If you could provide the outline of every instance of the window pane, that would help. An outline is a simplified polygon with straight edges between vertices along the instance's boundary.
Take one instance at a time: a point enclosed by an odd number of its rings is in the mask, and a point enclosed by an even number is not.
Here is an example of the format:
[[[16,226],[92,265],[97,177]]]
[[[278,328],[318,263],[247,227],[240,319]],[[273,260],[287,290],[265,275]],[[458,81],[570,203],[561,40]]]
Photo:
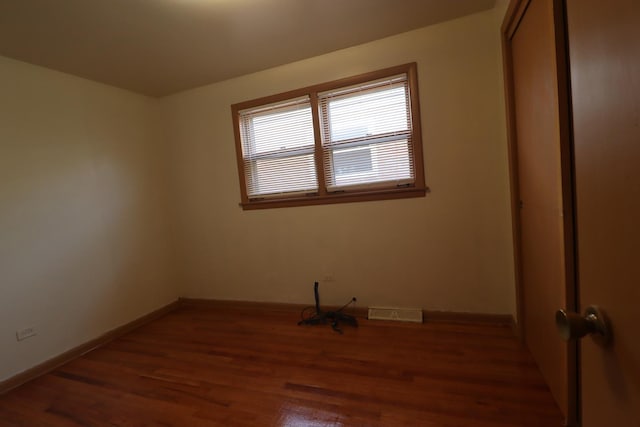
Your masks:
[[[330,138],[332,142],[355,138],[359,138],[378,134],[389,133],[408,130],[408,112],[405,87],[401,86],[388,89],[378,90],[344,98],[332,99],[328,104],[328,115],[330,131]]]
[[[311,108],[307,106],[288,111],[261,115],[252,118],[253,145],[252,150],[252,154],[258,154],[280,150],[309,146],[313,146],[314,142],[314,137]]]
[[[269,158],[255,161],[250,167],[251,172],[250,176],[250,180],[247,184],[249,197],[254,197],[259,195],[263,195],[294,192],[313,192],[317,190],[316,171],[314,157],[313,153],[305,155],[279,158]]]
[[[312,114],[308,96],[240,112],[241,135],[245,168],[247,196],[254,198],[266,195],[317,191],[317,182],[314,155],[314,136]]]
[[[392,77],[323,93],[320,96],[323,130],[324,168],[328,191],[338,191],[347,187],[394,188],[399,185],[412,184],[415,177],[411,139],[410,107],[407,75],[397,75]]]
[[[333,186],[344,186],[377,183],[390,181],[395,183],[412,182],[413,178],[412,165],[410,146],[407,139],[367,145],[356,149],[333,149]],[[357,156],[354,150],[359,150]],[[350,161],[349,166],[344,164]]]
[[[339,150],[333,150],[333,166],[336,175],[343,176],[349,174],[372,171],[372,162],[371,149],[368,147],[358,147],[356,148],[350,148]]]

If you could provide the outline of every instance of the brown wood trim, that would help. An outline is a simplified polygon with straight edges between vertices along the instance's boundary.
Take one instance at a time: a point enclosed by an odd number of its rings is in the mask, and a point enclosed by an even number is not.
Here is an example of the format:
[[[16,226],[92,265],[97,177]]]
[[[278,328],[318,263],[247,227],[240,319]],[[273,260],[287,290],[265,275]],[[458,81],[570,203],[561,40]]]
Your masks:
[[[240,206],[245,210],[287,207],[383,200],[424,196],[428,191],[425,181],[421,120],[417,72],[417,63],[414,62],[332,81],[234,104],[231,108],[233,122],[237,164],[241,194]],[[410,113],[412,121],[411,140],[414,172],[415,176],[413,185],[409,187],[391,187],[375,189],[346,190],[338,194],[328,193],[324,170],[319,111],[318,110],[318,93],[339,88],[351,86],[404,73],[407,75],[407,84],[409,88],[410,106]],[[284,101],[308,95],[311,104],[314,129],[316,176],[318,180],[318,192],[300,197],[300,195],[269,197],[250,200],[247,193],[245,164],[243,159],[239,112],[243,110]]]
[[[312,302],[308,304],[270,302],[243,301],[237,300],[223,300],[200,298],[180,298],[179,302],[181,306],[189,308],[227,309],[232,310],[251,310],[289,312],[299,314],[306,308],[314,306]],[[368,312],[368,308],[364,307],[358,307],[357,305],[346,307],[344,311],[357,317],[366,319]],[[327,310],[335,310],[341,307],[337,306],[322,306]]]
[[[412,129],[412,141],[414,165],[415,179],[416,186],[426,188],[425,183],[424,158],[423,155],[422,134],[419,90],[418,85],[417,64],[415,64],[407,70],[408,84],[410,92],[410,105]]]
[[[196,307],[216,309],[249,310],[278,311],[286,311],[294,313],[298,313],[306,307],[312,306],[312,304],[278,303],[274,302],[261,302],[230,300],[223,300],[192,298],[180,298],[179,301],[182,306],[189,307]],[[454,323],[495,324],[507,325],[512,326],[514,322],[513,316],[508,314],[496,314],[441,311],[423,310],[424,323]],[[368,307],[352,306],[344,310],[348,313],[357,316],[355,317],[366,319],[368,314]],[[339,307],[325,307],[330,311]]]
[[[234,129],[234,136],[236,148],[236,153],[237,167],[239,178],[240,187],[241,199],[244,202],[248,200],[246,181],[245,175],[243,158],[242,141],[240,132],[239,109],[234,105],[231,109],[232,117],[232,121]]]
[[[324,165],[324,161],[322,153],[322,137],[320,119],[318,100],[318,95],[315,91],[310,93],[310,103],[311,105],[314,133],[315,151],[314,158],[316,166],[316,177],[318,181],[318,193],[319,197],[327,197],[327,189]]]
[[[244,210],[250,210],[272,208],[278,208],[327,204],[359,202],[407,198],[423,197],[430,192],[429,188],[410,188],[393,189],[370,191],[359,193],[344,193],[332,194],[322,197],[306,196],[308,197],[294,197],[283,199],[268,199],[248,202],[240,204]]]
[[[169,313],[180,307],[180,301],[175,301],[167,305],[134,320],[126,324],[111,330],[91,340],[77,346],[65,352],[11,377],[1,382],[0,383],[0,395],[5,393],[12,389],[47,373],[95,349],[102,347],[111,341]]]
[[[286,311],[299,311],[312,304],[283,303],[273,302],[241,301],[243,300],[225,300],[201,298],[185,298],[181,297],[178,301],[181,307],[189,307],[210,308],[214,309],[218,308],[223,309],[252,309]]]
[[[517,29],[524,14],[526,10],[529,5],[531,0],[511,0],[504,18],[502,26],[502,30],[503,34],[506,34],[509,41]]]
[[[515,120],[515,104],[514,91],[513,64],[511,48],[511,38],[516,27],[512,24],[517,20],[518,24],[530,0],[512,0],[505,15],[502,27],[502,36],[503,66],[506,116],[508,151],[512,225],[512,242],[514,257],[514,266],[516,293],[516,329],[519,340],[524,344],[525,338],[524,311],[521,266],[521,251],[519,213],[520,207],[519,180],[516,125]]]
[[[425,323],[432,322],[460,323],[485,324],[496,324],[507,325],[511,327],[514,323],[514,319],[512,315],[508,314],[477,313],[463,312],[435,311],[426,310],[423,313]]]

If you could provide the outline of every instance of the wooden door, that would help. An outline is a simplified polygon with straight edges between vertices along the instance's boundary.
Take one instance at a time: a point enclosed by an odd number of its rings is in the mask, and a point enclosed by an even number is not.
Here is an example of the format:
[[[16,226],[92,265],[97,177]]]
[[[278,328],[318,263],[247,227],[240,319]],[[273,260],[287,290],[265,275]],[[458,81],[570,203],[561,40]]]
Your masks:
[[[518,320],[521,337],[536,361],[568,424],[572,425],[577,418],[575,344],[567,344],[558,339],[553,314],[560,307],[575,307],[575,277],[573,240],[572,187],[566,57],[564,33],[563,4],[558,0],[512,1],[503,25],[506,85],[509,108],[509,136],[512,173],[514,232],[516,244],[518,295]]]
[[[608,316],[613,333],[613,341],[609,347],[601,348],[586,336],[580,341],[581,367],[582,427],[640,427],[640,419],[640,301],[640,0],[567,0],[567,9],[573,118],[579,298],[581,313],[587,305],[598,304]]]

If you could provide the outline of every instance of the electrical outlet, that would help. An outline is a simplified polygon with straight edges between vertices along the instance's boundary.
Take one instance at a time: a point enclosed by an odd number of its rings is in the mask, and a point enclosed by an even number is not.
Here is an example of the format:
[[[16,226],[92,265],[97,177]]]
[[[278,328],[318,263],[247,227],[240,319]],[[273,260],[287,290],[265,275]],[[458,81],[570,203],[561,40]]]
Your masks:
[[[36,335],[36,331],[34,327],[29,327],[16,331],[16,338],[18,342]]]

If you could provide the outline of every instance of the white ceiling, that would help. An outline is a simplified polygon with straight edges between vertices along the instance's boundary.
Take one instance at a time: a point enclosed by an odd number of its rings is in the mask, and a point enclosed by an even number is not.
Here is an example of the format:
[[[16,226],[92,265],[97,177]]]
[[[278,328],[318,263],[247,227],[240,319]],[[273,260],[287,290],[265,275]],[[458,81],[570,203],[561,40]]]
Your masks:
[[[152,96],[161,96],[344,48],[488,9],[494,6],[495,0],[0,0],[0,55],[43,66]]]

